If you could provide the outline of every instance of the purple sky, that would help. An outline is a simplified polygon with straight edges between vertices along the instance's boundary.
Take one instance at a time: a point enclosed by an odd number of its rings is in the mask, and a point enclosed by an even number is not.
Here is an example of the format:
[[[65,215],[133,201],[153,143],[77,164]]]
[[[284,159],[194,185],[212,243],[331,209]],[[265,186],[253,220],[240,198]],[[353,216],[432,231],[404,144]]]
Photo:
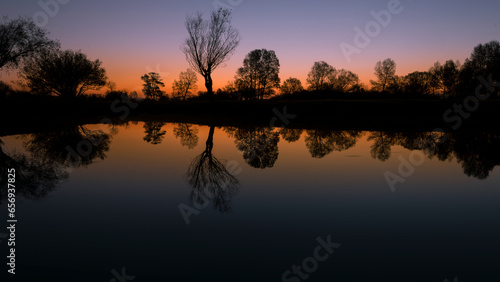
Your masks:
[[[463,61],[477,44],[500,39],[500,1],[484,0],[475,1],[455,0],[436,1],[422,0],[401,0],[398,5],[395,0],[328,1],[282,0],[277,1],[249,0],[192,1],[180,0],[171,1],[93,0],[43,0],[39,1],[13,0],[3,0],[0,6],[1,14],[13,18],[21,15],[31,17],[38,15],[38,20],[42,23],[44,12],[48,20],[45,28],[50,31],[50,38],[59,39],[63,49],[81,50],[92,59],[100,59],[107,70],[109,78],[121,88],[140,92],[141,84],[140,76],[151,71],[159,72],[165,81],[167,94],[171,91],[171,84],[188,65],[180,48],[187,35],[184,25],[186,16],[200,11],[206,15],[220,2],[233,7],[233,26],[239,30],[242,38],[241,43],[224,68],[217,69],[214,75],[214,87],[221,87],[234,77],[236,69],[241,66],[245,55],[252,50],[264,48],[274,50],[280,60],[282,81],[291,76],[301,79],[304,85],[308,72],[315,61],[323,60],[337,68],[345,68],[358,74],[365,84],[373,77],[373,67],[377,61],[390,57],[397,62],[397,74],[403,75],[416,70],[426,70],[436,62],[450,59]],[[355,45],[356,26],[363,30],[374,19],[371,13],[389,9],[387,5],[395,5],[397,12],[393,14],[385,27],[379,26],[380,30],[372,29],[373,35],[365,46]],[[58,3],[58,12],[48,15],[39,3]],[[357,52],[350,56],[350,63],[342,51],[341,44],[357,47]],[[9,75],[3,72],[0,76],[3,81],[10,81],[16,79],[14,70]],[[198,84],[200,90],[204,90],[201,75]]]

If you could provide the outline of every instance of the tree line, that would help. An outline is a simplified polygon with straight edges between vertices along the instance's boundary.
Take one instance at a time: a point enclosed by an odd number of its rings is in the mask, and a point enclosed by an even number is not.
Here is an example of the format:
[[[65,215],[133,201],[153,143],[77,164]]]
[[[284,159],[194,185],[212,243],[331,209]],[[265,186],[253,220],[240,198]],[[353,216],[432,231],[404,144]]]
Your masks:
[[[274,167],[279,157],[280,139],[292,144],[302,139],[311,158],[320,159],[351,149],[365,136],[370,143],[370,153],[372,158],[384,162],[391,159],[394,148],[398,146],[413,151],[418,150],[423,152],[427,158],[442,161],[454,161],[462,167],[464,174],[479,179],[487,179],[494,168],[500,164],[500,137],[499,133],[483,132],[472,134],[457,131],[445,133],[427,132],[409,132],[377,131],[365,133],[358,130],[336,130],[254,127],[245,128],[229,127],[220,127],[227,137],[232,139],[236,148],[241,152],[243,160],[250,166],[257,169],[266,169]],[[121,128],[129,127],[130,121],[116,125],[108,134],[102,130],[93,130],[83,126],[72,126],[59,131],[37,133],[26,136],[22,144],[24,149],[20,152],[9,152],[0,138],[0,167],[11,167],[21,172],[18,181],[23,184],[19,191],[22,196],[33,199],[42,198],[52,191],[58,183],[68,178],[67,168],[77,168],[88,167],[98,160],[107,158],[113,138]],[[213,153],[215,126],[210,126],[209,136],[205,142],[200,142],[199,127],[189,124],[175,124],[167,134],[165,122],[150,121],[144,123],[144,141],[154,146],[161,144],[169,134],[189,150],[199,150],[201,145],[202,152],[191,162],[187,173],[189,182],[195,190],[201,193],[207,187],[218,187],[214,181],[220,179],[236,189],[237,181],[226,169]],[[83,142],[88,142],[89,150],[84,154],[68,154],[67,147],[76,148]],[[2,191],[0,195],[0,202],[7,197]],[[5,184],[6,179],[0,179],[0,185]]]
[[[160,88],[166,86],[158,73],[150,72],[140,77],[143,82],[142,91],[146,99],[156,101],[172,99],[181,100],[205,98],[212,101],[216,99],[261,100],[271,97],[294,98],[326,97],[337,94],[371,94],[382,93],[397,96],[426,96],[438,94],[451,97],[471,95],[476,90],[481,78],[494,84],[500,80],[500,42],[494,41],[477,45],[462,65],[459,61],[448,60],[443,63],[437,62],[427,71],[416,71],[403,76],[396,75],[396,62],[390,58],[377,62],[374,68],[375,80],[371,80],[369,86],[363,85],[358,75],[348,70],[336,68],[324,61],[315,62],[308,74],[305,88],[299,79],[291,77],[281,82],[280,75],[280,63],[275,50],[257,49],[249,52],[243,62],[243,66],[237,69],[234,79],[218,90],[214,92],[212,75],[216,69],[229,59],[240,43],[240,34],[231,24],[231,10],[221,8],[212,12],[210,19],[204,19],[201,13],[187,18],[185,24],[188,36],[181,48],[190,67],[185,71],[181,72],[172,85],[172,95],[168,95]],[[100,60],[91,60],[80,51],[61,50],[58,42],[48,38],[48,32],[35,25],[31,19],[19,18],[0,24],[0,69],[18,69],[21,84],[30,89],[30,94],[58,96],[71,99],[85,95],[91,90],[98,90],[107,85],[109,89],[106,93],[106,98],[114,98],[126,95],[136,100],[139,96],[136,92],[115,89],[117,85],[109,80]],[[15,92],[6,84],[0,81],[0,98]],[[206,90],[196,93],[198,80],[197,73],[203,77]],[[497,89],[496,96],[500,94]]]

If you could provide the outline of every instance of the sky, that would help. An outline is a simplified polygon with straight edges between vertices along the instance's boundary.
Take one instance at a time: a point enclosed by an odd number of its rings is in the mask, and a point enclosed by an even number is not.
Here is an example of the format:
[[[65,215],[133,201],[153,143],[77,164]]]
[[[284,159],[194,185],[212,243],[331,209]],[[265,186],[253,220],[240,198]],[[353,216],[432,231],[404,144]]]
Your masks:
[[[170,1],[149,0],[1,0],[0,15],[15,18],[19,16],[34,17],[37,22],[50,32],[49,37],[60,41],[62,49],[82,50],[91,60],[100,59],[107,72],[109,79],[117,84],[118,89],[141,92],[141,76],[149,72],[158,72],[166,84],[165,91],[171,94],[171,85],[181,71],[185,71],[189,66],[180,47],[187,37],[185,26],[186,17],[201,11],[207,18],[211,11],[220,6],[232,7],[232,24],[240,33],[241,41],[235,52],[224,65],[215,70],[213,75],[214,89],[221,88],[234,78],[236,70],[241,67],[246,54],[255,49],[274,50],[280,61],[280,76],[282,81],[290,77],[299,78],[305,87],[308,73],[315,61],[325,61],[338,69],[346,69],[358,74],[362,82],[368,86],[370,79],[374,79],[373,68],[378,61],[391,58],[396,62],[398,75],[405,75],[414,71],[426,71],[437,61],[443,62],[450,59],[462,62],[469,57],[475,45],[500,39],[500,1],[496,0],[359,0],[355,1],[341,0],[336,1],[318,0],[177,0]],[[9,82],[17,79],[15,70],[0,72],[0,79]],[[203,78],[198,75],[198,90],[205,90]],[[377,23],[376,14],[381,15]]]

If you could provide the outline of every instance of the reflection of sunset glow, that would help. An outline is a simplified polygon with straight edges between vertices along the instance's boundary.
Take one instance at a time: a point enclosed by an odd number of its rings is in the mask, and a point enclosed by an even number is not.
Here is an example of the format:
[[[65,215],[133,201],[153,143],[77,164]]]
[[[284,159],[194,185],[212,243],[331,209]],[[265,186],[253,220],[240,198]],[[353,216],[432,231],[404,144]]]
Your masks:
[[[359,132],[355,134],[357,140],[352,147],[343,148],[336,145],[336,149],[321,157],[312,157],[307,138],[312,131],[304,131],[296,142],[288,142],[281,135],[278,145],[278,157],[271,167],[263,169],[253,167],[247,163],[243,153],[238,148],[235,138],[228,135],[233,129],[216,127],[213,138],[213,155],[223,163],[231,163],[235,171],[241,171],[242,184],[264,177],[270,185],[279,179],[286,179],[290,185],[275,184],[276,194],[281,189],[286,189],[286,194],[305,193],[304,187],[314,186],[325,187],[322,193],[347,194],[361,191],[372,194],[384,194],[390,192],[383,174],[387,171],[397,171],[401,157],[408,159],[411,151],[399,145],[390,146],[390,157],[384,161],[374,158],[372,151],[375,141],[369,136],[377,136],[380,132]],[[88,168],[95,168],[94,173],[102,173],[101,179],[128,171],[127,175],[133,175],[145,169],[150,173],[161,175],[168,172],[172,175],[183,175],[190,161],[205,150],[205,144],[211,127],[203,125],[191,125],[197,132],[198,140],[196,145],[191,149],[181,144],[181,140],[174,135],[174,130],[179,124],[166,123],[161,129],[166,131],[164,138],[159,144],[154,145],[144,141],[145,131],[144,122],[131,123],[127,126],[115,126],[115,132],[107,125],[85,125],[88,130],[101,130],[105,133],[113,133],[111,140],[111,149],[104,160],[98,160]],[[411,193],[434,193],[424,185],[428,179],[438,179],[442,182],[457,183],[478,181],[476,176],[472,177],[466,176],[463,166],[454,159],[450,161],[441,161],[436,158],[430,159],[426,157],[424,163],[416,168],[415,174],[407,178],[404,186],[420,185],[419,190]],[[2,137],[6,153],[16,149],[22,152],[23,138]],[[498,170],[492,170],[486,181],[493,184],[498,178]],[[270,192],[264,187],[253,187],[252,191],[247,192],[258,194]],[[455,189],[454,184],[440,189]],[[140,164],[141,168],[130,166],[131,163]],[[174,181],[179,182],[184,178],[179,177]],[[353,180],[357,182],[356,187],[352,186]],[[280,129],[273,129],[277,134]],[[147,164],[143,161],[146,156]]]
[[[184,147],[174,133],[178,124],[165,124],[161,129],[167,131],[162,143],[154,145],[144,140],[145,122],[131,122],[126,125],[115,126],[109,149],[86,166],[80,166],[68,171],[60,170],[49,154],[37,150],[55,169],[45,169],[36,186],[19,185],[31,166],[18,166],[15,198],[23,214],[23,230],[28,234],[40,234],[22,242],[32,251],[20,265],[24,269],[36,264],[36,271],[26,271],[15,275],[30,276],[22,281],[38,281],[33,275],[50,277],[42,281],[62,281],[76,271],[86,281],[94,281],[105,272],[88,270],[88,259],[100,255],[92,266],[105,270],[125,258],[137,277],[152,277],[150,281],[170,281],[171,276],[185,278],[192,273],[198,276],[188,281],[220,281],[221,272],[237,278],[244,272],[249,281],[272,281],[286,266],[295,263],[297,257],[310,254],[317,234],[331,234],[343,244],[334,263],[333,272],[315,272],[318,281],[332,281],[332,277],[349,277],[355,272],[369,275],[349,281],[369,281],[375,268],[379,277],[396,277],[389,281],[405,281],[409,273],[423,274],[421,264],[436,266],[415,281],[436,281],[436,271],[445,261],[454,267],[469,270],[473,278],[479,273],[493,278],[497,268],[494,262],[498,252],[499,220],[498,207],[500,174],[497,166],[484,181],[467,176],[458,161],[440,161],[436,158],[428,159],[392,194],[384,177],[384,172],[397,170],[399,157],[408,158],[410,151],[402,146],[392,146],[392,157],[384,162],[373,158],[370,152],[374,143],[369,136],[380,136],[380,132],[351,132],[357,139],[356,144],[349,143],[320,158],[312,158],[308,136],[342,136],[342,131],[304,131],[298,140],[296,133],[279,140],[279,155],[272,167],[256,168],[245,159],[235,139],[228,134],[233,128],[217,128],[213,131],[206,125],[193,125],[198,131],[199,143],[194,148]],[[477,132],[460,136],[478,142],[458,145],[475,165],[486,167],[500,160],[499,147],[500,135]],[[190,168],[207,149],[206,141],[210,132],[214,132],[211,156],[224,164],[231,164],[222,175],[205,166],[205,171],[211,172],[210,185],[196,187],[191,180],[195,174]],[[34,136],[28,135],[0,137],[0,159],[16,165],[36,160],[27,154],[25,144]],[[38,138],[39,147],[65,153],[65,141]],[[412,132],[390,131],[385,136],[400,136],[402,141],[412,143]],[[165,262],[169,271],[165,277],[165,267],[152,267],[159,259]],[[87,129],[108,131],[107,126],[85,125]],[[1,193],[0,198],[5,208],[7,193]],[[462,141],[457,138],[449,143],[452,148]],[[474,242],[473,247],[463,248],[468,239]],[[237,128],[245,133],[257,129]],[[57,136],[57,132],[37,133]],[[360,264],[370,267],[358,271]],[[55,263],[61,271],[52,271]],[[474,146],[485,141],[486,147]],[[134,222],[140,222],[140,229],[135,228]],[[139,247],[129,243],[140,241]],[[74,255],[68,260],[68,250]]]

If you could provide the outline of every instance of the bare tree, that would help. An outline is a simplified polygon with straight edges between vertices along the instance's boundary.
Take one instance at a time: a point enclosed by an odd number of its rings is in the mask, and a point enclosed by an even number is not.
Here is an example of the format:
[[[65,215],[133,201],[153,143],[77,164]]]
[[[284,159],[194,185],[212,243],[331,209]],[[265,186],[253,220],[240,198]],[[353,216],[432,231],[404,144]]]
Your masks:
[[[184,100],[191,94],[191,90],[194,90],[193,91],[197,89],[197,77],[195,72],[191,69],[187,69],[185,72],[181,72],[179,76],[179,80],[174,80],[174,81],[172,85],[173,91],[173,97],[176,98],[181,98]]]
[[[188,168],[186,175],[189,183],[193,189],[190,196],[193,203],[200,204],[204,204],[208,199],[212,199],[214,207],[221,212],[227,212],[231,210],[231,198],[238,192],[239,186],[239,181],[227,169],[225,164],[217,159],[212,153],[213,147],[213,139],[215,127],[211,126],[207,140],[205,150],[199,155],[193,159]]]
[[[204,76],[206,89],[211,100],[213,99],[213,82],[211,76],[214,70],[229,58],[239,44],[240,39],[239,32],[231,26],[231,10],[221,8],[213,12],[209,21],[204,20],[199,12],[195,17],[188,17],[185,23],[189,36],[181,48],[185,54],[186,58],[192,69]]]
[[[396,64],[392,59],[388,58],[383,61],[378,61],[375,67],[375,74],[377,78],[377,81],[371,80],[370,81],[374,88],[383,91],[385,91],[388,85],[390,85],[393,81],[395,76],[396,68]]]
[[[39,27],[30,19],[21,17],[13,20],[7,21],[3,24],[0,24],[0,69],[5,66],[16,67],[23,59],[28,58],[46,49],[55,49],[59,48],[59,43],[48,38],[47,37],[47,32]]]

